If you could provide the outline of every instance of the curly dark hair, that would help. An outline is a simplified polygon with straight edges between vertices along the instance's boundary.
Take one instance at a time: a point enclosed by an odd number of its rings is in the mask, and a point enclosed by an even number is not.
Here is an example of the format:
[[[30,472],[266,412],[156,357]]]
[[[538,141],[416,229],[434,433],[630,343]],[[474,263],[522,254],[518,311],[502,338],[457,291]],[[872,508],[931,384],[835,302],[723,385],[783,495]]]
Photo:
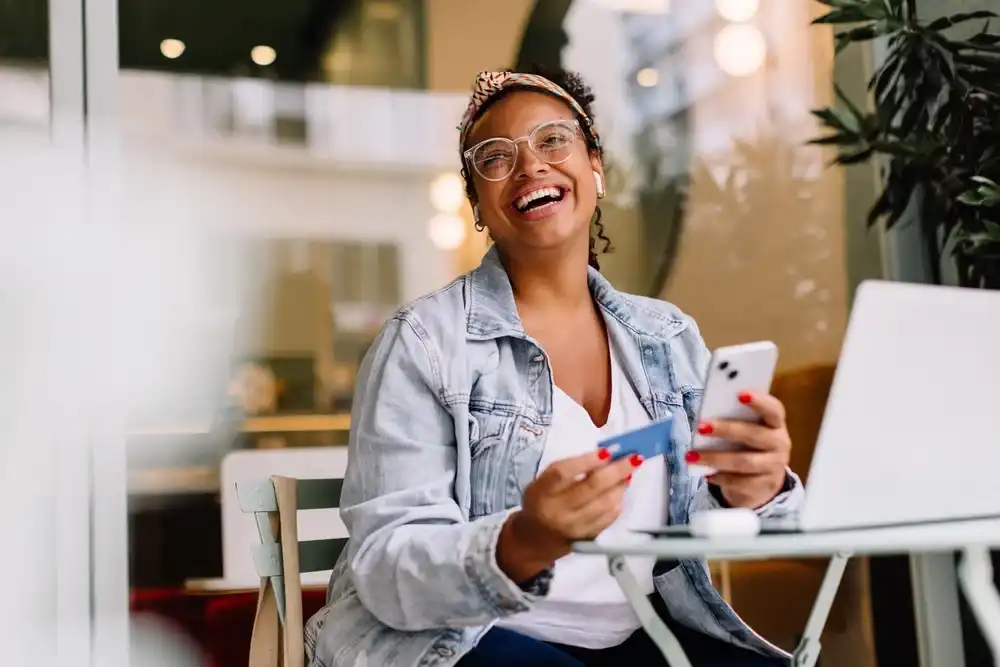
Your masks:
[[[577,73],[563,69],[552,69],[539,66],[535,66],[522,73],[540,75],[555,83],[568,93],[580,106],[590,119],[578,118],[582,128],[594,120],[593,104],[595,97],[591,89]],[[590,237],[589,265],[600,271],[598,254],[612,252],[611,241],[605,234],[605,228],[602,222],[602,210],[597,206],[591,225],[595,232]],[[511,86],[487,100],[470,122],[475,122],[493,105],[511,93],[520,90],[539,90],[534,88],[519,86]],[[464,146],[459,148],[462,165],[461,174],[465,182],[466,194],[473,201],[476,197],[473,179],[464,159]],[[584,137],[590,151],[598,154],[602,162],[604,157],[603,148],[592,136],[589,132],[583,132]],[[514,71],[506,68],[507,72]],[[597,249],[600,241],[601,247]]]

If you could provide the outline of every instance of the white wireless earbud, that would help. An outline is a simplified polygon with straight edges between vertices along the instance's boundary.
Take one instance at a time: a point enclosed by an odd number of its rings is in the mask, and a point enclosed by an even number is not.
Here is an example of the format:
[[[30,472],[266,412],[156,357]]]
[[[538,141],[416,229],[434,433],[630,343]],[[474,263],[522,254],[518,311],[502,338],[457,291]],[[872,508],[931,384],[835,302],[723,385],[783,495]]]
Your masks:
[[[600,174],[595,170],[593,174],[595,182],[597,198],[601,199],[605,196],[605,191],[604,187],[603,180]]]

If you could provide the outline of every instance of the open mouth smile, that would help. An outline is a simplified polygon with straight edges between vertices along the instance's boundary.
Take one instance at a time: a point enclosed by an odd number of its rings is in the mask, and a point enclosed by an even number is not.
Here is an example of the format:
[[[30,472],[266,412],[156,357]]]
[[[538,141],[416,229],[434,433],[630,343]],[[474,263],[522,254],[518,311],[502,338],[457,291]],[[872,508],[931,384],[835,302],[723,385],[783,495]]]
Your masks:
[[[512,207],[519,213],[527,215],[532,218],[542,217],[552,209],[562,202],[568,189],[558,186],[543,186],[518,196],[512,203]]]

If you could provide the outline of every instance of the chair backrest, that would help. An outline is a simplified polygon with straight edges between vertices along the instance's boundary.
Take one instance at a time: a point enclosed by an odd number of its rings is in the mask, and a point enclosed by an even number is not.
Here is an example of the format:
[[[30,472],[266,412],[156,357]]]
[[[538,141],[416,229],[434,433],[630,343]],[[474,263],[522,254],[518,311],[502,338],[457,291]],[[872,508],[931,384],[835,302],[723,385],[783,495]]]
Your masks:
[[[274,493],[269,478],[274,475],[306,479],[330,479],[329,491],[315,491],[316,487],[309,481],[299,486],[299,508],[311,510],[298,513],[298,539],[307,543],[330,538],[342,549],[348,534],[337,510],[340,484],[347,466],[347,447],[310,447],[289,449],[237,451],[225,456],[221,467],[223,555],[223,577],[228,587],[254,589],[259,585],[259,575],[252,557],[252,546],[261,543],[254,510],[242,508],[242,489],[252,494]],[[326,569],[314,571],[302,567],[301,585],[306,586],[326,586],[335,556]],[[332,500],[330,504],[318,504],[317,496],[305,497],[316,493],[326,494],[323,501]],[[309,555],[309,566],[314,565],[313,556]],[[317,547],[306,546],[306,552]]]
[[[341,538],[329,538],[298,541],[297,518],[295,513],[290,514],[291,532],[284,525],[280,529],[282,543],[277,542],[278,516],[280,497],[273,479],[237,482],[237,492],[242,512],[254,515],[261,542],[250,549],[257,576],[269,579],[275,593],[279,618],[284,622],[286,603],[285,577],[286,573],[285,561],[289,558],[289,567],[297,571],[300,581],[303,573],[330,572],[348,540]],[[329,509],[338,506],[342,485],[342,479],[285,479],[295,484],[296,511]],[[289,539],[295,542],[290,548],[288,543]],[[290,556],[289,548],[297,549]],[[298,587],[288,589],[298,591]]]

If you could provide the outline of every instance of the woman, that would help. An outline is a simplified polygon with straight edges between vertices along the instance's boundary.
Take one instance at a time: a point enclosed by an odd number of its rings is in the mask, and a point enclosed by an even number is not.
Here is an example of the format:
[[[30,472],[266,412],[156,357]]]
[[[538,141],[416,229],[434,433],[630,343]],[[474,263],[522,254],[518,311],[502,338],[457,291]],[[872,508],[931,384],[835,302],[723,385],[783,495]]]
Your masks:
[[[605,241],[598,204],[605,187],[601,142],[593,122],[592,95],[576,75],[495,72],[480,74],[460,132],[464,175],[478,230],[487,230],[495,244],[477,270],[402,309],[383,329],[363,362],[357,387],[341,513],[352,539],[332,575],[328,605],[309,622],[307,643],[312,663],[323,667],[449,665],[464,667],[559,665],[665,664],[600,558],[569,554],[572,542],[621,532],[629,526],[685,522],[692,509],[740,505],[771,517],[794,510],[802,497],[800,480],[787,469],[790,446],[782,405],[770,395],[742,396],[762,417],[761,424],[717,422],[696,427],[748,446],[738,454],[688,451],[708,353],[693,321],[667,302],[618,293],[599,273],[596,241]],[[713,590],[704,561],[658,563],[633,558],[631,567],[697,667],[754,667],[787,663],[788,656],[753,633]],[[665,459],[613,461],[595,446],[601,439],[668,417],[674,418],[674,442]],[[686,464],[698,461],[719,471],[709,481],[689,479]]]

